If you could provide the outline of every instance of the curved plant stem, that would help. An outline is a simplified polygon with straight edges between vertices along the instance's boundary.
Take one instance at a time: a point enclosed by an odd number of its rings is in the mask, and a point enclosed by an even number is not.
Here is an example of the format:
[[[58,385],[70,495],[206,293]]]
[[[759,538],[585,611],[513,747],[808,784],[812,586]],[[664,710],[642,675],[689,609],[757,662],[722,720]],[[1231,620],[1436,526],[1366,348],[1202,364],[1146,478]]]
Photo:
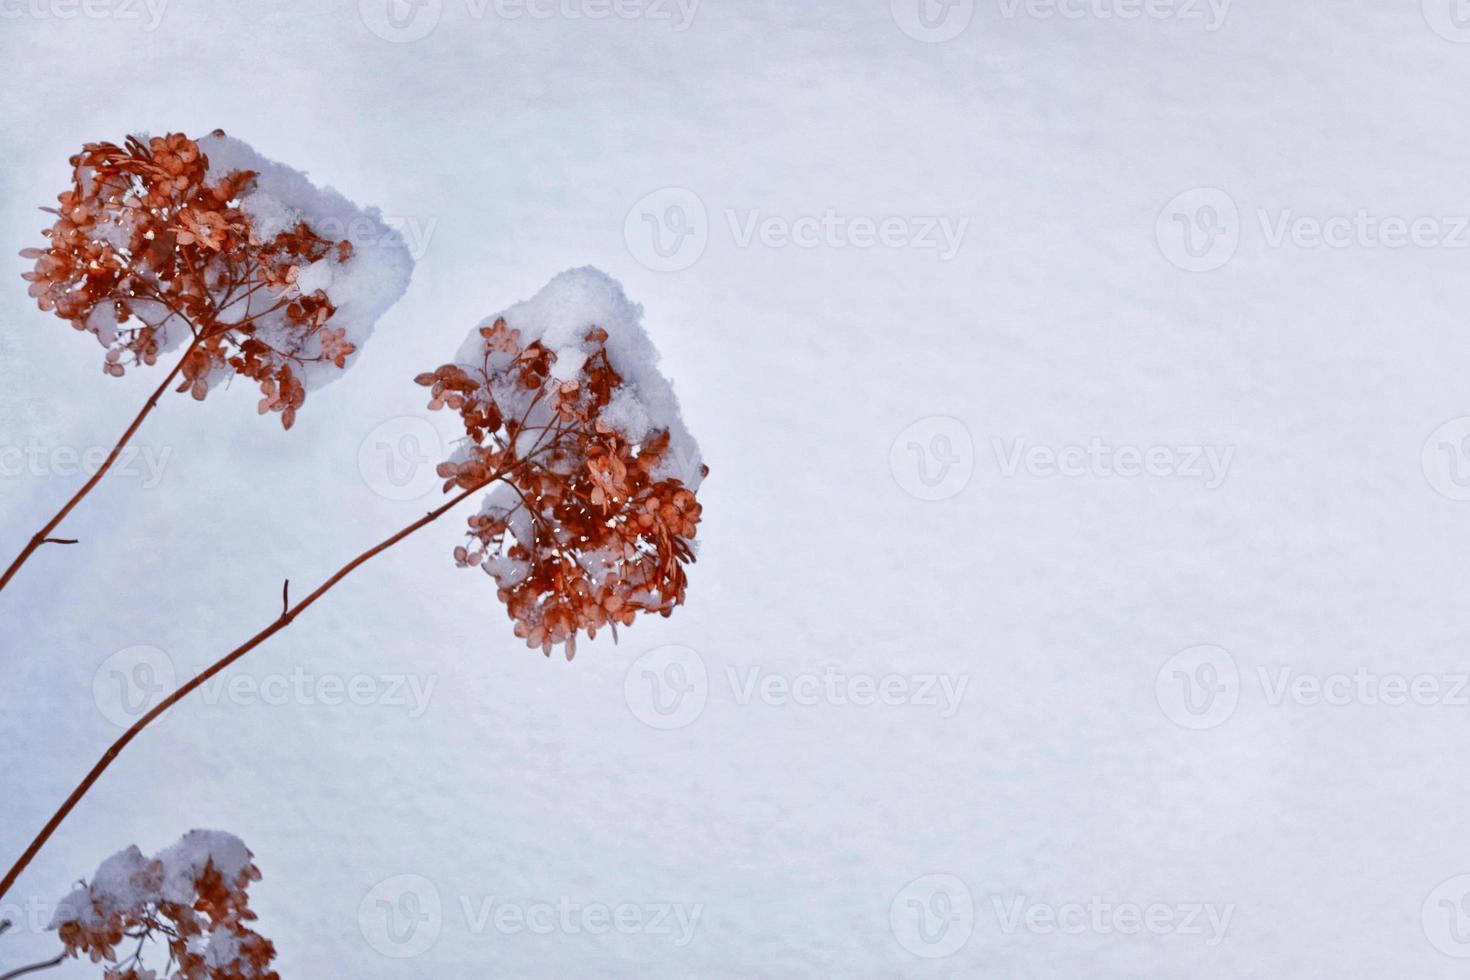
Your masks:
[[[21,976],[57,966],[65,959],[65,952],[50,960],[29,965],[0,975],[0,980],[12,980]]]
[[[99,468],[76,493],[29,541],[25,547],[0,576],[0,590],[4,589],[20,568],[44,543],[73,544],[76,540],[49,537],[81,500],[85,498],[107,473],[143,422],[156,406],[160,398],[180,373],[187,359],[201,341],[202,334],[197,334],[194,340],[169,374],[152,394]]]
[[[140,718],[112,744],[46,824],[0,883],[1,899],[62,822],[121,752],[124,747],[168,709],[220,672],[293,622],[295,618],[360,566],[444,515],[470,496],[504,476],[502,472],[460,493],[419,519],[355,557],[299,602],[285,607],[277,618],[262,630],[185,683]]]

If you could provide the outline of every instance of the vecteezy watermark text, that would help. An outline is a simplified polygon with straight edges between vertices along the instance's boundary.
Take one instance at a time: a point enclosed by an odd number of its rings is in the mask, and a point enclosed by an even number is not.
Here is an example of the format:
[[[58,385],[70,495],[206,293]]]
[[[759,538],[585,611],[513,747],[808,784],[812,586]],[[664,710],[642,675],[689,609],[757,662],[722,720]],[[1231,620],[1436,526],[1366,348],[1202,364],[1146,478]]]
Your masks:
[[[273,673],[264,675],[236,674],[227,679],[217,678],[204,682],[199,694],[204,704],[214,706],[222,701],[234,705],[263,705],[270,706],[297,705],[335,707],[343,705],[399,707],[408,708],[408,717],[418,719],[427,709],[438,681],[438,675],[400,674],[357,674],[312,673],[297,665],[289,673]]]
[[[935,255],[941,261],[951,261],[962,248],[970,222],[968,217],[936,214],[856,213],[831,207],[776,213],[761,207],[731,208],[722,211],[731,242],[736,249],[904,250]],[[688,188],[669,185],[642,196],[624,216],[624,240],[632,256],[653,271],[672,272],[690,268],[703,256],[711,236],[711,218],[702,197]]]
[[[35,477],[70,477],[95,475],[105,464],[113,447],[92,446],[83,448],[61,445],[47,445],[34,440],[26,445],[0,446],[0,478]],[[143,489],[154,489],[161,482],[172,451],[171,447],[157,447],[149,445],[129,445],[121,448],[109,471],[113,478],[140,478]]]
[[[1336,251],[1461,250],[1470,249],[1470,215],[1383,212],[1363,207],[1333,212],[1307,214],[1289,208],[1255,208],[1254,217],[1261,241],[1268,250]],[[1155,231],[1158,245],[1165,258],[1178,267],[1193,272],[1210,272],[1229,264],[1241,246],[1247,224],[1235,199],[1221,188],[1203,187],[1182,192],[1169,202],[1157,217]]]
[[[595,21],[607,19],[661,21],[670,23],[673,31],[682,32],[690,28],[702,0],[465,0],[467,12],[474,20],[490,16],[500,20],[515,21],[524,19],[542,21],[558,19]]]
[[[170,0],[0,0],[0,20],[30,19],[68,21],[79,19],[129,21],[139,22],[145,31],[153,31],[160,25]]]
[[[464,16],[473,21],[492,19],[498,22],[594,21],[619,20],[669,24],[672,31],[678,33],[688,30],[696,16],[701,0],[460,0]],[[444,12],[446,0],[358,0],[359,14],[363,23],[372,33],[389,42],[408,43],[422,39],[434,31]]]
[[[1289,664],[1257,664],[1253,671],[1243,672],[1231,652],[1215,645],[1201,645],[1185,649],[1169,658],[1155,675],[1155,696],[1164,715],[1182,727],[1197,730],[1217,727],[1229,720],[1246,691],[1256,691],[1266,707],[1275,709],[1290,706],[1306,709],[1361,707],[1371,709],[1416,708],[1470,708],[1470,671],[1420,672],[1381,671],[1364,665],[1336,671],[1303,670]]]
[[[259,674],[241,672],[214,677],[202,684],[199,696],[188,703],[210,708],[220,705],[278,707],[288,705],[334,707],[376,707],[405,709],[410,718],[417,719],[427,711],[439,681],[437,674],[312,672],[299,665],[288,671]],[[170,654],[155,646],[141,645],[118,650],[102,660],[93,675],[93,692],[98,711],[120,727],[129,728],[176,689],[178,678],[197,675],[204,667],[192,672],[179,670]],[[169,715],[160,720],[167,724]]]
[[[1197,937],[1209,948],[1224,942],[1236,907],[1234,903],[1137,901],[1117,901],[1094,895],[1085,900],[1053,902],[1037,900],[1025,894],[991,894],[988,903],[997,927],[1002,934],[1126,936],[1140,935]],[[916,956],[933,959],[954,955],[967,943],[976,926],[977,915],[984,905],[975,901],[966,882],[951,874],[928,874],[913,880],[897,892],[890,905],[890,924],[897,943]]]
[[[458,926],[474,937],[493,933],[500,936],[535,935],[599,935],[650,936],[682,949],[694,941],[705,907],[698,903],[655,901],[605,901],[564,895],[554,899],[513,899],[488,895],[459,894],[457,902],[446,902],[434,882],[418,874],[402,874],[380,881],[365,894],[358,907],[359,929],[371,948],[384,956],[401,960],[420,956],[434,946],[447,925]],[[463,923],[446,923],[456,908]]]
[[[936,707],[941,718],[951,718],[958,711],[971,679],[966,675],[889,673],[883,675],[849,674],[830,667],[819,673],[780,674],[757,667],[742,668],[731,666],[726,668],[726,676],[736,703],[744,707],[756,702],[773,707],[792,705],[807,707],[821,705],[843,706],[848,705],[862,706],[879,705],[893,707],[908,705]]]
[[[675,947],[683,948],[693,940],[704,909],[703,904],[581,901],[565,895],[554,901],[509,901],[485,895],[477,900],[462,895],[459,903],[471,934],[479,935],[491,930],[503,935],[529,934],[538,935],[615,934],[666,937]]]
[[[760,666],[727,666],[722,674],[731,701],[740,708],[756,705],[772,708],[935,709],[941,718],[950,719],[958,712],[968,689],[969,675],[959,674],[891,672],[879,675],[830,667],[811,671],[775,672]],[[666,730],[686,727],[701,715],[712,694],[711,676],[700,653],[684,645],[665,645],[646,652],[630,665],[624,679],[624,697],[633,715],[651,727]]]
[[[1217,904],[1213,903],[1113,902],[1094,895],[1085,902],[1052,903],[1036,901],[1024,895],[991,897],[991,905],[1001,930],[1007,934],[1026,932],[1039,935],[1173,935],[1202,937],[1205,947],[1215,947],[1224,940],[1236,907],[1234,903]]]
[[[1129,478],[1147,477],[1197,479],[1208,489],[1216,489],[1225,482],[1236,450],[1231,446],[1185,445],[1113,446],[1093,437],[1088,443],[1057,446],[1030,444],[1023,437],[1007,440],[993,436],[991,443],[1000,474],[1008,479],[1024,475],[1040,478],[1120,477]]]
[[[398,214],[373,217],[359,216],[347,219],[332,215],[313,217],[299,209],[291,209],[291,219],[276,218],[276,222],[283,226],[300,223],[309,225],[317,234],[334,241],[347,240],[355,250],[374,248],[404,248],[416,261],[423,258],[437,229],[438,220],[435,216]]]
[[[1202,25],[1206,32],[1215,32],[1223,27],[1234,0],[995,0],[1000,16],[1008,22],[1023,19],[1044,22],[1089,20],[1097,22],[1166,21]],[[941,43],[955,39],[967,30],[975,14],[977,0],[890,0],[890,11],[896,25],[908,36],[925,43]]]
[[[906,249],[935,252],[941,261],[953,260],[962,245],[970,223],[969,218],[940,215],[884,216],[848,215],[829,207],[820,214],[783,215],[767,213],[761,208],[733,209],[723,212],[733,240],[738,248],[750,248],[754,243],[772,249],[791,247],[806,249],[828,248],[835,249]]]
[[[997,0],[1001,14],[1007,21],[1022,17],[1044,21],[1057,19],[1073,21],[1089,20],[1106,21],[1133,21],[1137,20],[1172,21],[1201,24],[1207,32],[1216,32],[1224,25],[1234,0]]]
[[[1263,665],[1257,668],[1257,676],[1268,706],[1280,706],[1288,702],[1305,707],[1325,706],[1338,707],[1353,705],[1399,707],[1407,705],[1461,707],[1470,707],[1470,673],[1421,674],[1383,673],[1360,666],[1350,672],[1319,673],[1299,671],[1289,666],[1268,667]]]

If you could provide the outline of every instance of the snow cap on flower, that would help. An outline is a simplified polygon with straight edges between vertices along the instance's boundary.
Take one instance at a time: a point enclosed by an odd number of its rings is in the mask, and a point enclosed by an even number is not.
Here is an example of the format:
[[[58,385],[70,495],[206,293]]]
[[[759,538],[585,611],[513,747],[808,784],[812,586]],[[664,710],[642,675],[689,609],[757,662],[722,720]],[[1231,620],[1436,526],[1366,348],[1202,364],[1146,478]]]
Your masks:
[[[331,189],[317,189],[303,174],[263,157],[247,145],[218,131],[196,142],[181,134],[128,137],[123,146],[93,142],[72,158],[73,185],[59,196],[47,247],[23,250],[36,264],[25,276],[38,305],[95,336],[106,349],[104,372],[120,377],[128,364],[154,364],[159,354],[189,344],[179,389],[200,399],[238,373],[253,379],[261,388],[260,412],[277,411],[288,429],[308,392],[337,377],[366,342],[376,321],[406,290],[413,263],[400,235],[385,225],[376,209],[360,209]]]
[[[233,835],[221,831],[194,830],[150,859],[133,845],[103,861],[93,876],[61,901],[48,928],[57,930],[66,954],[110,964],[104,976],[118,980],[142,980],[161,976],[178,980],[280,980],[269,964],[276,954],[272,943],[246,925],[256,917],[248,905],[247,887],[261,876],[243,842]],[[149,941],[164,942],[168,951],[168,970],[162,974],[143,968],[142,957]],[[129,940],[121,956],[116,948]]]
[[[494,579],[518,635],[547,652],[562,643],[571,658],[578,632],[631,624],[638,611],[668,614],[685,599],[685,565],[694,561],[694,538],[702,510],[695,496],[707,472],[697,444],[683,422],[672,386],[657,368],[657,352],[641,324],[642,311],[608,275],[589,267],[562,272],[536,295],[480,322],[452,362],[415,379],[432,390],[430,408],[450,407],[461,415],[467,437],[440,468],[447,489],[491,487],[480,512],[469,519],[469,542],[454,552],[458,565],[480,567]]]
[[[344,357],[348,366],[369,339],[378,320],[406,292],[415,263],[400,233],[387,225],[377,207],[359,207],[330,187],[317,188],[305,174],[262,156],[246,143],[217,131],[198,142],[209,163],[207,182],[226,179],[229,174],[247,170],[256,175],[240,199],[240,207],[256,236],[264,240],[288,233],[304,224],[341,251],[341,242],[350,244],[346,256],[325,254],[310,263],[300,265],[293,284],[300,295],[324,294],[334,309],[329,323],[354,350]],[[341,366],[325,360],[306,360],[301,375],[308,391],[339,378]]]

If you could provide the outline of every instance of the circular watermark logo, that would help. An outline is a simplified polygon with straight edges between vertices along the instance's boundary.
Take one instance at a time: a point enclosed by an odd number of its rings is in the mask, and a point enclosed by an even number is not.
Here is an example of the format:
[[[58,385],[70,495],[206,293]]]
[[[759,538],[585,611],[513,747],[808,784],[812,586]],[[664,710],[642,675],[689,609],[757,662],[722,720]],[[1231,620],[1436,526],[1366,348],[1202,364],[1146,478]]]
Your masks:
[[[118,650],[103,661],[94,673],[92,688],[95,703],[104,717],[121,728],[129,728],[175,690],[177,678],[175,667],[169,655],[157,647],[142,645]]]
[[[1424,18],[1430,29],[1443,38],[1452,42],[1461,44],[1470,43],[1470,4],[1463,0],[1421,0],[1421,7]]]
[[[1446,498],[1457,501],[1470,501],[1470,417],[1459,417],[1446,422],[1434,430],[1425,441],[1421,453],[1421,469],[1430,487]]]
[[[665,645],[645,653],[631,664],[625,676],[624,693],[627,704],[635,717],[651,727],[664,730],[683,728],[696,720],[703,711],[708,699],[709,685],[707,669],[697,650],[681,645]]]
[[[960,420],[946,416],[931,416],[914,422],[897,435],[890,449],[890,468],[894,479],[901,488],[919,500],[938,501],[953,497],[964,489],[970,480],[974,470],[974,447],[969,431]]]
[[[1421,911],[1421,922],[1425,936],[1435,949],[1447,956],[1461,959],[1470,958],[1470,874],[1459,874],[1439,884],[1425,899]]]
[[[973,18],[975,7],[974,0],[890,0],[890,10],[895,23],[908,36],[924,43],[938,43],[951,40],[963,33]]]
[[[652,271],[671,272],[688,269],[701,258],[708,244],[709,226],[707,211],[701,198],[692,191],[681,187],[667,187],[652,192],[636,202],[626,215],[624,229],[625,242],[631,254],[641,264]]]
[[[1229,719],[1236,709],[1240,693],[1240,676],[1237,664],[1231,654],[1220,646],[1200,645],[1180,651],[1168,659],[1157,672],[1155,690],[1156,700],[1166,717],[1183,728],[1199,730],[1217,727]]]
[[[898,892],[890,906],[890,926],[895,937],[901,946],[912,954],[925,958],[940,958],[952,955],[964,946],[973,932],[975,921],[974,903],[969,889],[960,878],[946,874],[930,874],[914,880]]]
[[[358,0],[360,18],[369,31],[384,40],[395,43],[406,43],[423,39],[436,28],[442,13],[443,0]]]
[[[446,456],[440,433],[428,419],[415,416],[400,416],[378,424],[361,442],[358,452],[358,468],[363,481],[375,494],[394,501],[407,501],[421,498],[438,489],[441,483],[436,467]]]
[[[358,918],[361,933],[371,948],[385,957],[404,959],[418,956],[429,950],[438,940],[443,927],[443,914],[440,894],[434,883],[420,875],[404,874],[381,881],[366,894],[359,905]]]
[[[1217,188],[1196,188],[1179,194],[1164,207],[1156,220],[1156,237],[1159,248],[1166,259],[1179,268],[1193,272],[1206,272],[1220,269],[1233,258],[1240,244],[1241,226],[1238,208],[1233,198],[1226,192]]]

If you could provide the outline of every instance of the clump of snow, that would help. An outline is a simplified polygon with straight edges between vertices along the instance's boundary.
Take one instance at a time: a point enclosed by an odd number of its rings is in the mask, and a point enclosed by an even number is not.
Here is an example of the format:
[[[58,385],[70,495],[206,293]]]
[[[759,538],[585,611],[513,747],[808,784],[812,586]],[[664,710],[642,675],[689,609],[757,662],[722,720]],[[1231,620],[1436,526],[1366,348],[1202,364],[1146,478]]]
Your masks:
[[[527,562],[502,555],[491,555],[482,560],[481,567],[496,580],[497,584],[506,588],[516,585],[526,577],[530,570]],[[508,502],[502,501],[497,506],[504,510]]]
[[[59,903],[48,928],[54,930],[69,922],[90,926],[100,925],[112,917],[158,901],[192,905],[197,893],[195,884],[211,864],[226,882],[234,883],[248,878],[252,868],[250,852],[239,838],[227,832],[195,829],[149,860],[136,846],[130,846],[106,859],[98,867],[89,884],[78,887]]]
[[[229,975],[228,971],[238,968],[242,958],[242,936],[234,930],[223,926],[216,926],[209,931],[207,943],[203,953],[205,965],[210,969],[212,975],[217,972]]]
[[[501,319],[519,333],[522,346],[538,341],[556,354],[551,376],[562,381],[575,378],[597,346],[586,337],[595,326],[609,334],[604,344],[610,364],[624,382],[600,416],[602,423],[636,444],[656,430],[668,430],[671,444],[654,476],[658,479],[677,479],[694,492],[704,479],[700,449],[683,422],[673,387],[658,368],[658,354],[642,323],[642,307],[628,299],[619,283],[601,270],[589,266],[563,271],[532,297],[484,319],[471,333],[456,357],[456,363],[470,371],[478,370],[483,361],[485,341],[480,331]],[[516,408],[529,398],[509,385],[494,394],[508,416],[517,416]]]
[[[330,259],[322,259],[301,268],[295,280],[296,289],[305,295],[320,290],[330,295],[330,287],[335,279],[334,268],[338,264]]]
[[[196,829],[189,832],[176,843],[158,853],[154,859],[162,865],[163,875],[160,893],[166,901],[177,902],[191,900],[194,893],[194,884],[211,864],[226,881],[235,882],[247,876],[251,868],[251,853],[239,838],[226,832]]]
[[[346,359],[348,367],[370,337],[377,320],[405,293],[415,263],[400,234],[385,223],[377,207],[359,207],[330,187],[318,188],[301,172],[262,156],[242,140],[216,133],[197,140],[209,163],[206,181],[212,185],[236,171],[255,171],[258,177],[240,198],[239,207],[260,239],[291,231],[304,221],[318,236],[334,241],[350,241],[352,249],[344,262],[332,255],[301,269],[294,286],[305,296],[320,289],[336,308],[329,325],[335,330],[345,330],[344,340],[356,348]],[[318,388],[342,374],[332,362],[310,360],[321,353],[319,348],[297,351],[307,360],[298,373],[307,391]],[[239,322],[275,304],[279,297],[261,290],[233,304],[222,320]],[[263,340],[289,348],[290,341],[283,330],[273,329],[276,316],[256,323]],[[170,347],[184,339],[188,333],[172,329],[167,340]]]
[[[131,846],[106,859],[97,868],[90,885],[83,885],[75,889],[60,902],[48,926],[53,931],[69,921],[89,926],[102,925],[115,910],[132,908],[146,901],[148,890],[140,884],[148,866],[148,862],[137,846]]]
[[[619,388],[613,392],[608,404],[601,412],[600,419],[604,424],[620,433],[632,441],[638,441],[648,435],[653,423],[643,403],[631,389]]]

